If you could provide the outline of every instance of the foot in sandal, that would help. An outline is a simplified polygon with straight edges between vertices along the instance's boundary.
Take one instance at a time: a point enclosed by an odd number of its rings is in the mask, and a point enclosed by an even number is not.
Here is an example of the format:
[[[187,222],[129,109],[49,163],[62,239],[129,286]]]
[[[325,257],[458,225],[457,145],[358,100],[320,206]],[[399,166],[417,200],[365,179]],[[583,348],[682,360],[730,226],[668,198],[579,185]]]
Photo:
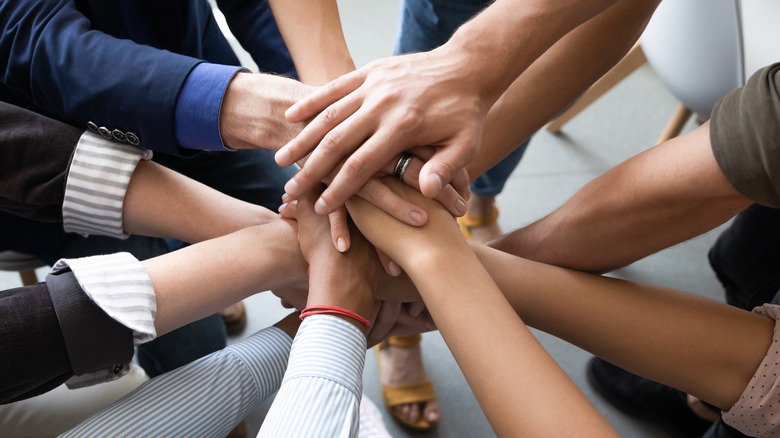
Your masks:
[[[485,243],[501,236],[503,233],[497,222],[498,214],[498,210],[495,204],[495,197],[485,197],[474,194],[468,201],[468,212],[462,217],[458,218],[458,223],[462,233],[467,240],[473,240],[480,243]]]
[[[420,346],[420,335],[390,337],[376,347],[378,369],[384,402],[386,407],[395,420],[405,427],[420,430],[427,430],[432,428],[439,419],[439,411],[432,383],[427,376],[424,368]]]

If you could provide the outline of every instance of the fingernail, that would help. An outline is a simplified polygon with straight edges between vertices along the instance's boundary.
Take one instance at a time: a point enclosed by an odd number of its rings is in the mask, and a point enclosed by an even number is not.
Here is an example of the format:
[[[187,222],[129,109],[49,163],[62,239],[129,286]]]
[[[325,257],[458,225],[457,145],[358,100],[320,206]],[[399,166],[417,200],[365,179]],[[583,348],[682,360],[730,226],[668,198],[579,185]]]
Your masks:
[[[411,221],[416,224],[421,225],[423,221],[423,217],[421,213],[420,212],[416,210],[412,210],[409,214]]]
[[[438,420],[438,414],[435,412],[430,412],[426,415],[426,419],[430,422],[434,422]]]
[[[391,276],[395,277],[399,276],[402,272],[402,271],[399,265],[393,261],[389,261],[388,264],[388,269]]]
[[[428,178],[431,185],[434,190],[435,193],[439,193],[442,190],[443,186],[443,181],[440,175],[436,174],[430,174]]]
[[[289,162],[291,157],[291,156],[290,152],[285,148],[281,148],[283,149],[278,150],[275,155],[275,160],[278,164],[282,166],[286,166],[290,164]]]
[[[328,213],[328,208],[326,202],[321,198],[319,198],[316,202],[314,208],[315,212],[321,215],[323,215]]]
[[[295,178],[292,178],[286,183],[284,188],[285,192],[293,196],[295,196],[299,194],[299,185]]]
[[[467,205],[464,199],[460,198],[458,198],[456,205],[458,213],[461,215],[465,214],[467,211]]]
[[[297,105],[294,105],[287,109],[285,113],[285,117],[289,120],[293,120],[300,116],[300,110]]]
[[[281,198],[283,203],[288,203],[292,198],[289,194],[285,193],[284,193]]]
[[[343,252],[342,253],[347,251],[347,247],[345,239],[341,237],[340,236],[337,240],[337,248],[339,252]]]
[[[281,213],[287,208],[287,204],[285,203],[284,203],[278,207],[278,212]]]

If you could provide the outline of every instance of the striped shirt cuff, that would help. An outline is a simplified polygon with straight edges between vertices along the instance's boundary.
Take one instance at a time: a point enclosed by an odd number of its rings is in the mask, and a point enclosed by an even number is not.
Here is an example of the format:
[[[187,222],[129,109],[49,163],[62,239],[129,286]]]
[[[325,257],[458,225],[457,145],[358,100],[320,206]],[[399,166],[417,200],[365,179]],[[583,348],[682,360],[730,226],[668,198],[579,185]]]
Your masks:
[[[140,159],[149,160],[153,156],[150,151],[108,140],[87,130],[79,140],[72,159],[67,179],[64,200],[62,208],[64,228],[66,232],[73,232],[86,236],[92,234],[103,235],[118,238],[125,238],[129,235],[124,232],[122,224],[122,209],[127,186]]]
[[[284,382],[299,378],[321,378],[333,381],[347,388],[359,399],[362,393],[362,380],[366,351],[366,337],[357,327],[337,317],[329,315],[313,315],[304,319],[294,340],[290,355],[290,359]]]
[[[132,330],[135,345],[153,340],[156,336],[154,321],[156,314],[156,298],[151,280],[140,262],[129,253],[124,252],[115,254],[95,256],[75,259],[61,259],[52,267],[52,274],[70,269],[86,294],[104,311],[112,318]]]

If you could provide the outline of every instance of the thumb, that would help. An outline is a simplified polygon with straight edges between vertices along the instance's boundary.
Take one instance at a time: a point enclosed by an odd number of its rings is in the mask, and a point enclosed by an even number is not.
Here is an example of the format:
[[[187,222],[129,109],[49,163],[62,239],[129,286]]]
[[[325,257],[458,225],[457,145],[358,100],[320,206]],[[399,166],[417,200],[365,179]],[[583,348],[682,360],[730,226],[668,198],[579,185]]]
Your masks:
[[[425,197],[430,198],[434,198],[442,191],[445,186],[451,182],[454,176],[464,168],[473,158],[476,154],[479,148],[478,142],[474,141],[470,145],[466,146],[455,144],[449,145],[445,147],[438,147],[434,154],[423,166],[419,175],[419,180],[420,190]]]

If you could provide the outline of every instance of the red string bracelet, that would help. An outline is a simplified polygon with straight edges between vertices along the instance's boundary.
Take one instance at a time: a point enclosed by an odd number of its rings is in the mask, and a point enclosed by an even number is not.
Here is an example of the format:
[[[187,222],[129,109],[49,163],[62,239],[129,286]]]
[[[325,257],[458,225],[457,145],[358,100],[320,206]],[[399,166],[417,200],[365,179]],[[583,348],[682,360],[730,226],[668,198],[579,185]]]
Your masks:
[[[305,308],[300,314],[299,318],[302,320],[308,316],[319,314],[336,314],[352,318],[369,328],[370,328],[370,322],[365,318],[352,311],[335,306],[325,305],[316,305]]]

